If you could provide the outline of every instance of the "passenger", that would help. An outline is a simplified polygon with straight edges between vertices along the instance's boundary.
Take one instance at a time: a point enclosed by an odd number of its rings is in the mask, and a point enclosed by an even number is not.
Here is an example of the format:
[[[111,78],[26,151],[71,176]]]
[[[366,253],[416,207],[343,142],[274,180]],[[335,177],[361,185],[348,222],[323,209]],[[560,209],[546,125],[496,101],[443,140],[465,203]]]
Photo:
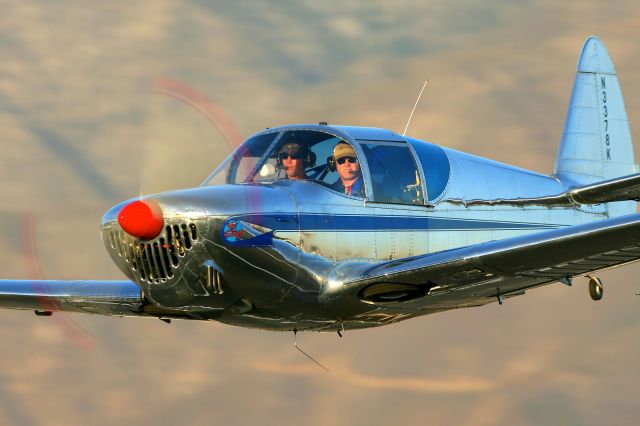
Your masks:
[[[277,162],[280,167],[283,168],[288,179],[296,180],[301,179],[310,179],[306,174],[305,168],[314,166],[315,160],[315,154],[309,150],[307,146],[298,142],[287,142],[280,150],[278,154]]]
[[[352,146],[344,142],[340,142],[334,147],[333,154],[333,158],[337,172],[340,178],[333,186],[333,189],[350,196],[365,197],[365,193],[362,176],[359,163],[355,151]]]

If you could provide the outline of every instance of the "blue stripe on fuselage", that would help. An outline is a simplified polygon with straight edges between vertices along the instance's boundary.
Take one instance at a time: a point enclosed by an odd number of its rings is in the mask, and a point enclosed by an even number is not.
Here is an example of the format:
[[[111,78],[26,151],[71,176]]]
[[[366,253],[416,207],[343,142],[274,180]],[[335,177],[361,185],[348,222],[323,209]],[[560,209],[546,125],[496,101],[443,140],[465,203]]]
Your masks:
[[[338,214],[312,214],[304,213],[299,216],[300,223],[299,227],[294,213],[266,213],[235,216],[233,219],[255,224],[276,231],[313,231],[317,232],[340,231],[362,232],[367,231],[458,231],[551,229],[564,226],[565,225],[538,223],[516,222],[438,217],[403,216],[352,215]]]

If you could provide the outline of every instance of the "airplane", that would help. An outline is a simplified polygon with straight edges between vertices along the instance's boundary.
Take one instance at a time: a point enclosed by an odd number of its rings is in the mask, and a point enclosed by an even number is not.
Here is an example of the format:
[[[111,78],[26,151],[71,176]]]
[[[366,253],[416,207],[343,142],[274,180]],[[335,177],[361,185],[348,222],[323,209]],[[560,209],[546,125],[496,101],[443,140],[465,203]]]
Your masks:
[[[127,279],[112,281],[0,280],[0,308],[33,310],[40,316],[62,311],[118,316],[213,321],[244,327],[278,331],[341,331],[376,327],[432,313],[484,305],[524,294],[528,290],[558,282],[570,285],[575,277],[589,277],[589,293],[595,301],[603,297],[603,286],[596,272],[640,260],[640,217],[635,206],[640,196],[640,172],[635,162],[628,121],[615,68],[604,45],[595,37],[589,37],[583,45],[554,172],[549,176],[490,160],[378,128],[343,126],[320,123],[267,128],[248,138],[197,187],[165,192],[125,201],[109,209],[102,218],[101,233],[107,252]],[[342,174],[361,184],[345,185]]]

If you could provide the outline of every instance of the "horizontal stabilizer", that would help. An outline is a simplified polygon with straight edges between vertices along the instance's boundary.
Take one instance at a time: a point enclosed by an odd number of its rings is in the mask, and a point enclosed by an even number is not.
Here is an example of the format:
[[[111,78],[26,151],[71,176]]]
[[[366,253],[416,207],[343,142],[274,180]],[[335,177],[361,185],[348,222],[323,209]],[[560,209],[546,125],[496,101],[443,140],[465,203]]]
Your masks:
[[[636,201],[640,200],[640,174],[631,174],[633,175],[624,176],[576,188],[568,191],[567,196],[571,198],[574,204],[595,204],[618,201]]]
[[[582,186],[574,187],[562,193],[543,197],[482,200],[478,199],[470,200],[465,200],[447,199],[448,202],[463,204],[466,206],[479,205],[489,205],[534,206],[565,207],[576,206],[582,204],[598,204],[619,201],[640,201],[640,174],[632,174]]]

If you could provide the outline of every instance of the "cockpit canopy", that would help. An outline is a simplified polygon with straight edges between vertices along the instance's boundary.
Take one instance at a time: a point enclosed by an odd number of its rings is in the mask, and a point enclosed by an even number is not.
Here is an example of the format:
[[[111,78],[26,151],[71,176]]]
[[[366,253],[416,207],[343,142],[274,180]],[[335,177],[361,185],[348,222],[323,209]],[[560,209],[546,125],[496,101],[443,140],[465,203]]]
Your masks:
[[[409,138],[404,138],[385,130],[382,137],[374,132],[382,129],[348,128],[350,133],[339,131],[341,127],[332,127],[316,125],[317,129],[284,127],[265,131],[251,137],[235,150],[209,177],[202,185],[237,184],[276,184],[282,180],[302,179],[319,184],[329,189],[349,196],[366,198],[374,202],[422,205],[438,198],[444,191],[449,175],[449,164],[445,152],[435,145]],[[353,192],[350,185],[353,181],[344,180],[345,175],[347,180],[359,178],[360,182],[353,184]],[[354,129],[361,130],[357,138],[351,137]],[[429,164],[432,168],[423,170],[424,164]]]

